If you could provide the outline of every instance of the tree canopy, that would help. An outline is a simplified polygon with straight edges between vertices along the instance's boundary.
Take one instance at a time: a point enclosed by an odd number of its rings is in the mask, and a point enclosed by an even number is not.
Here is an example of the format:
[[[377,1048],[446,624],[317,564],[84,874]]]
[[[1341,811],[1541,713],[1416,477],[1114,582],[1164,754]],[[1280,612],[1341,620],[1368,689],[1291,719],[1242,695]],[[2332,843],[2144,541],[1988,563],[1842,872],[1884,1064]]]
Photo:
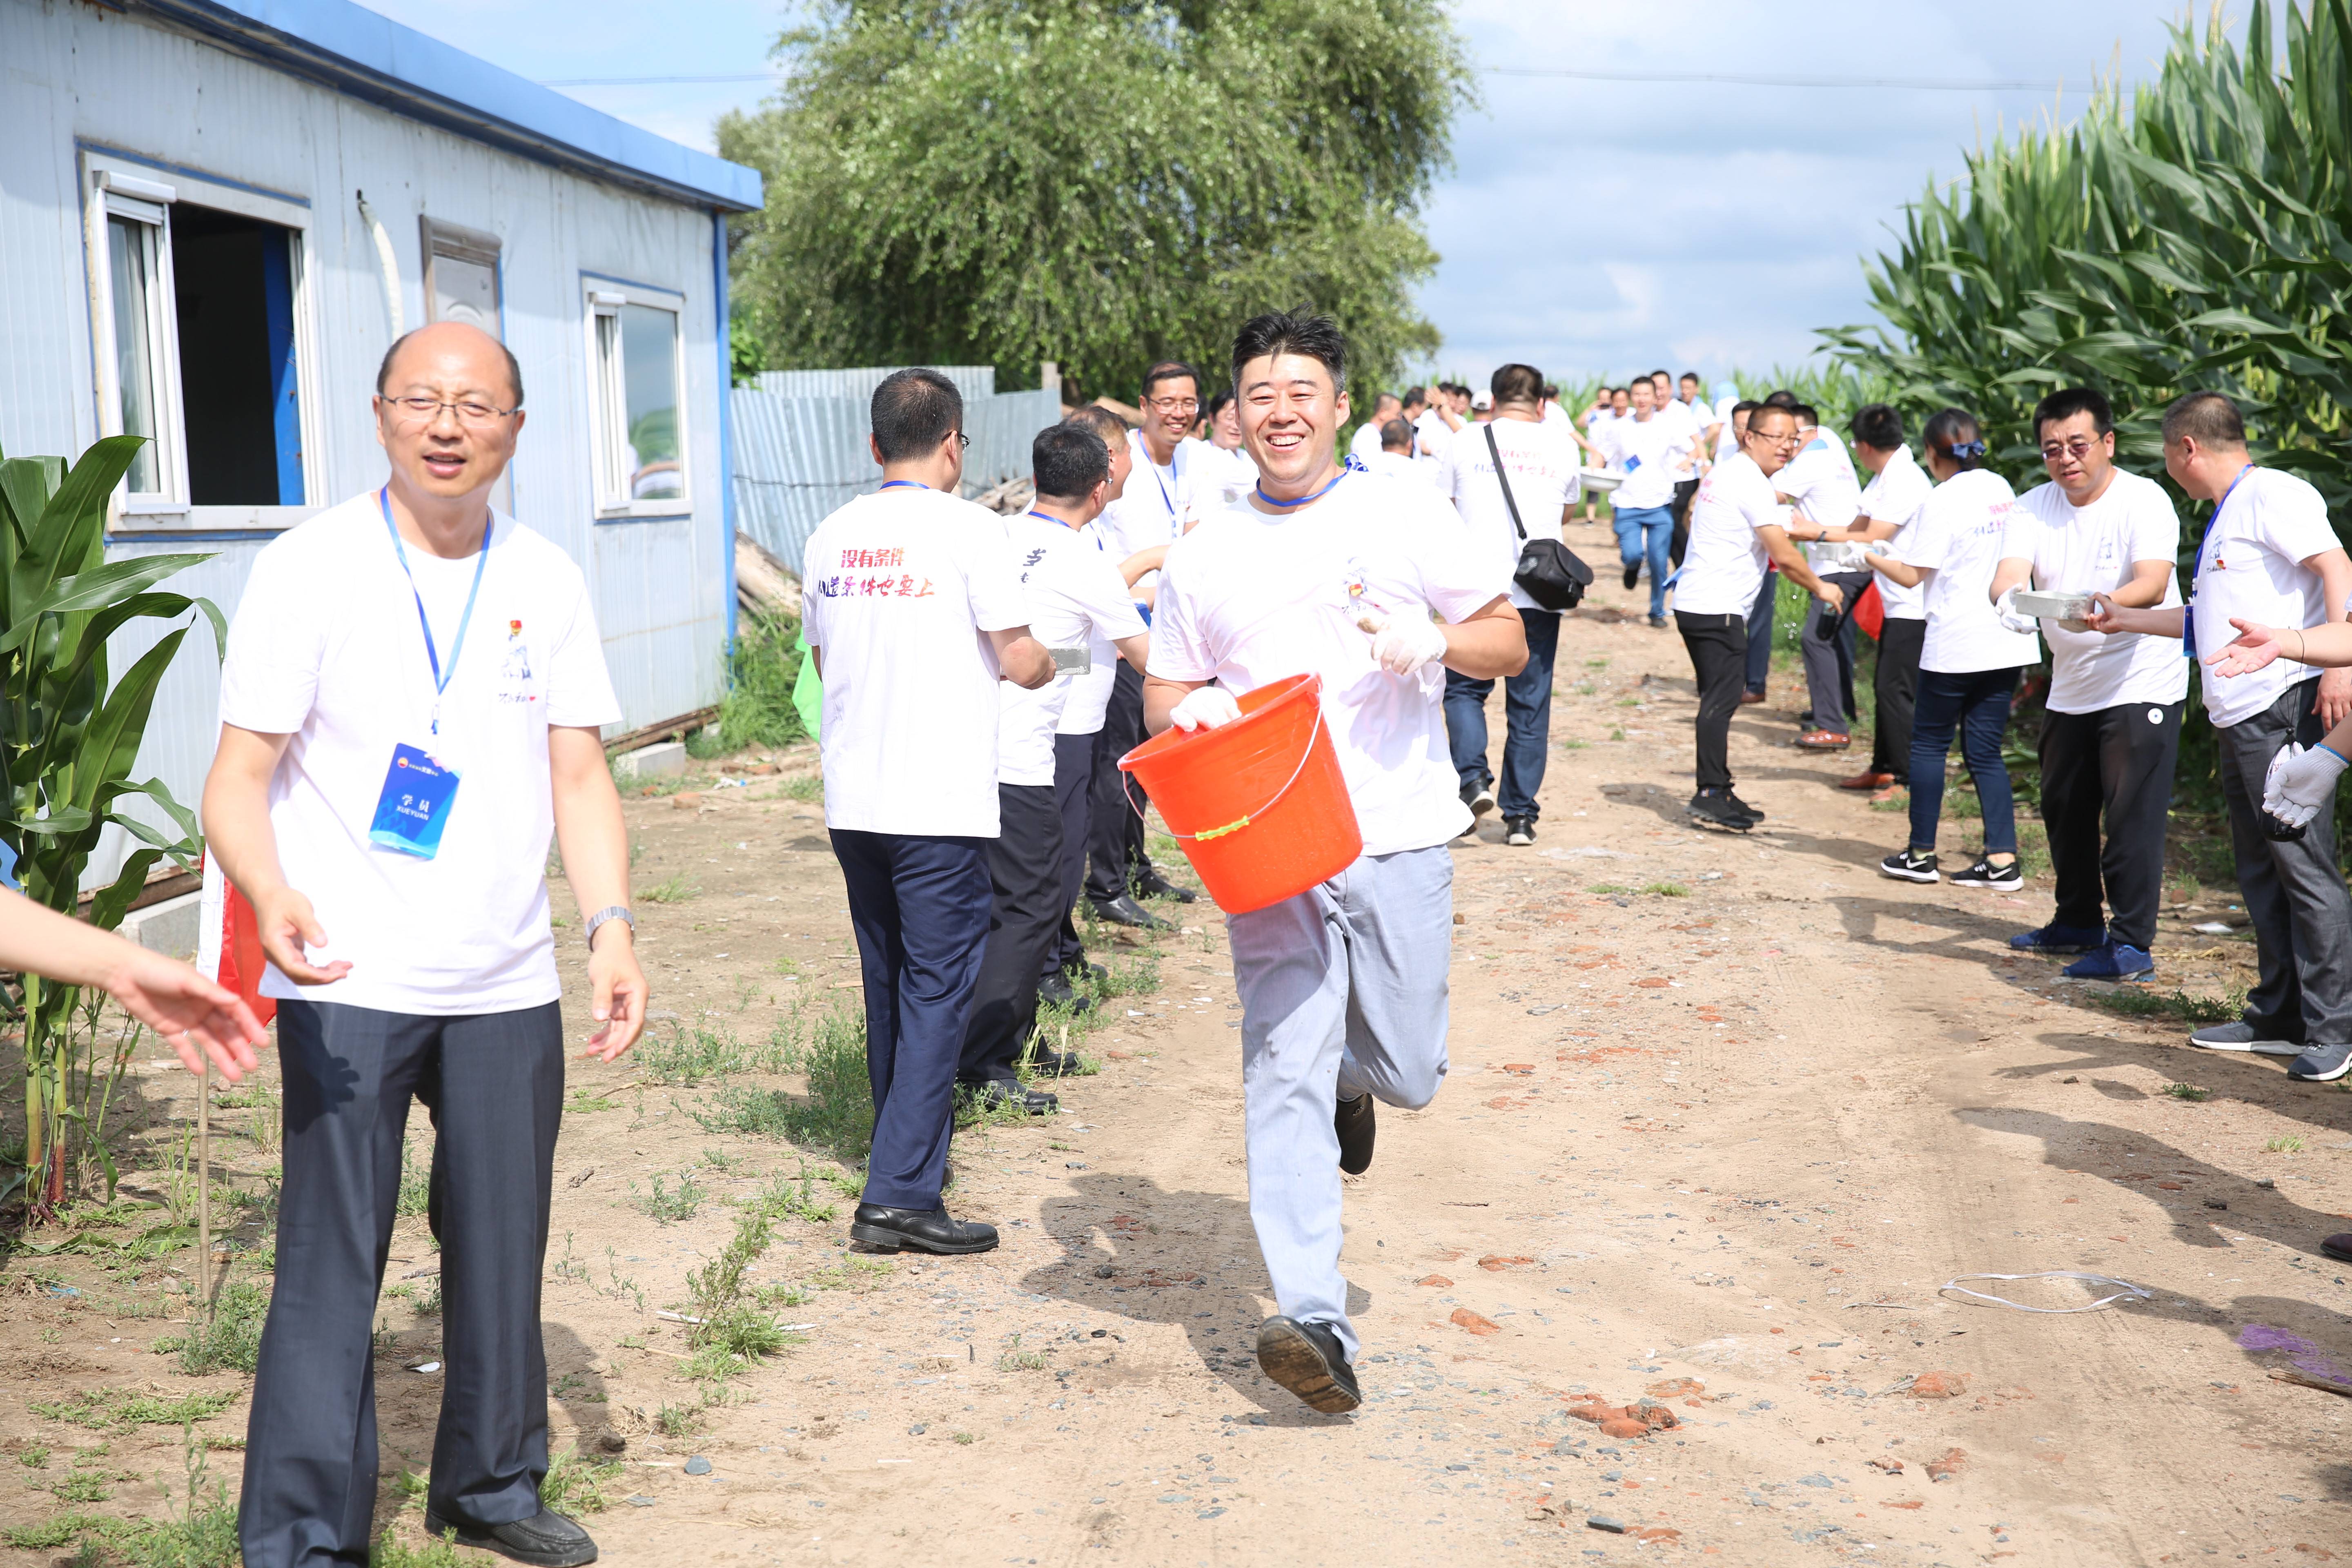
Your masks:
[[[755,342],[768,368],[917,363],[993,363],[1006,384],[1033,385],[1038,362],[1052,359],[1086,392],[1133,398],[1145,365],[1171,356],[1200,363],[1214,388],[1236,325],[1255,311],[1308,301],[1348,331],[1359,375],[1380,379],[1438,343],[1410,293],[1438,260],[1420,226],[1420,206],[1450,156],[1451,117],[1472,95],[1464,46],[1440,6],[1423,0],[846,0],[778,42],[788,80],[769,107],[719,121],[721,153],[763,171],[768,201],[734,251],[735,331]]]

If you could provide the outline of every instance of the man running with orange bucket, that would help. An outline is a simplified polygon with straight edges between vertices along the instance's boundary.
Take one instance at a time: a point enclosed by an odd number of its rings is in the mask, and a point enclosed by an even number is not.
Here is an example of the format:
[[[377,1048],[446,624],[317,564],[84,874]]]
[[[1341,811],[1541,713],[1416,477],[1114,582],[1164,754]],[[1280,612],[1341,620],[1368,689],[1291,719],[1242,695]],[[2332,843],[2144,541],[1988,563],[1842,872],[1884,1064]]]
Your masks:
[[[1243,716],[1236,698],[1296,675],[1319,678],[1322,721],[1346,784],[1329,831],[1342,839],[1360,829],[1363,853],[1325,881],[1228,919],[1243,1022],[1245,1125],[1252,1215],[1280,1313],[1262,1325],[1257,1353],[1265,1372],[1318,1411],[1347,1412],[1360,1402],[1352,1365],[1359,1342],[1344,1310],[1340,1173],[1361,1173],[1372,1158],[1374,1099],[1409,1109],[1428,1104],[1444,1078],[1452,923],[1450,842],[1473,826],[1459,795],[1442,716],[1443,668],[1482,679],[1515,675],[1528,658],[1523,625],[1508,601],[1509,564],[1473,547],[1448,505],[1431,489],[1342,466],[1334,447],[1348,414],[1344,340],[1332,321],[1299,310],[1253,318],[1238,333],[1232,356],[1244,447],[1262,476],[1254,490],[1173,542],[1163,567],[1144,697],[1149,731],[1212,729]]]

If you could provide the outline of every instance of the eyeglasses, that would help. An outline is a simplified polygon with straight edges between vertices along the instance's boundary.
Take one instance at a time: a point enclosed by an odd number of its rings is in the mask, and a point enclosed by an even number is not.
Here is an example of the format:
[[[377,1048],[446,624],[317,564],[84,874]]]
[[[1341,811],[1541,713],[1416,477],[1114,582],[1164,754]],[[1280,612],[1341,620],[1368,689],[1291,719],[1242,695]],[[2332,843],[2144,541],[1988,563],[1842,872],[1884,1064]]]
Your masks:
[[[475,428],[494,427],[498,421],[515,413],[516,409],[499,409],[476,399],[443,400],[423,395],[386,397],[385,402],[401,412],[396,423],[406,428],[435,423],[443,408],[452,409],[461,425]]]
[[[954,435],[959,446],[959,450],[968,450],[971,438],[968,434],[958,430]]]
[[[1777,435],[1751,428],[1747,434],[1749,438],[1771,445],[1795,446],[1801,444],[1807,433],[1795,431]]]
[[[2056,462],[2062,456],[2070,456],[2079,461],[2094,450],[2101,448],[2101,441],[2078,438],[2063,444],[2053,443],[2042,447],[2042,457],[2045,463]]]
[[[1197,397],[1171,397],[1147,399],[1146,406],[1162,414],[1196,413],[1202,405]]]

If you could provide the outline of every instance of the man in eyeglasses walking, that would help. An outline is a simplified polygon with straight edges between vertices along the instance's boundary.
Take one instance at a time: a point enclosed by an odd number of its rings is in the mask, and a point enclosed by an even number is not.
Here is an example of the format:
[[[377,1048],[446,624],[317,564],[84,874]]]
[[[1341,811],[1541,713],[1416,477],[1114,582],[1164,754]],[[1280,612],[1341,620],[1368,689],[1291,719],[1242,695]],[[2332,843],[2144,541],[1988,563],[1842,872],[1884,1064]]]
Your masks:
[[[1143,426],[1128,437],[1134,465],[1121,492],[1094,525],[1107,538],[1114,561],[1170,545],[1199,514],[1196,483],[1212,465],[1207,443],[1192,436],[1202,411],[1198,372],[1183,362],[1155,363],[1144,374],[1141,396]],[[1150,861],[1139,813],[1145,805],[1141,789],[1116,769],[1115,761],[1143,740],[1142,675],[1122,660],[1115,676],[1093,789],[1087,896],[1097,919],[1139,929],[1167,929],[1171,923],[1144,907],[1136,897],[1170,897],[1189,904],[1194,894],[1168,881]],[[1148,620],[1160,575],[1156,571],[1138,579],[1132,590]],[[1219,495],[1208,493],[1209,507],[1220,506]]]
[[[404,1131],[412,1096],[432,1110],[446,1370],[424,1516],[428,1531],[533,1564],[587,1564],[598,1550],[583,1528],[539,1500],[549,1460],[540,1292],[564,1079],[564,1027],[544,869],[552,833],[582,920],[595,1029],[585,1052],[609,1063],[632,1046],[645,1020],[646,983],[633,953],[625,831],[599,729],[620,719],[582,571],[561,548],[489,507],[524,422],[520,370],[504,346],[474,327],[445,321],[396,341],[380,368],[373,410],[391,472],[385,485],[310,519],[258,552],[230,633],[221,682],[221,735],[202,805],[210,849],[257,911],[285,1077],[283,1163],[274,1299],[260,1346],[237,1530],[250,1568],[305,1568],[367,1562],[378,1476],[371,1331],[398,1201]]]

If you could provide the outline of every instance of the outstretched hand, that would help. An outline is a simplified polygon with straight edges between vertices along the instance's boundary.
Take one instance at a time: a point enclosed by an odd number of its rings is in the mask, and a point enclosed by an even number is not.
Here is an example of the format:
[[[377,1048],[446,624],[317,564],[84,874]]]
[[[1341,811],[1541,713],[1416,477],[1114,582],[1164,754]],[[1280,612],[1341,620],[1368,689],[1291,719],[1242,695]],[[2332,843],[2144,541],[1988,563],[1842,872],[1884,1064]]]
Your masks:
[[[202,1073],[206,1057],[232,1085],[257,1065],[254,1047],[264,1040],[263,1027],[242,997],[205,978],[191,965],[128,944],[120,963],[100,976],[100,983],[129,1014],[157,1032],[191,1072]]]
[[[2260,671],[2283,655],[2277,629],[2254,622],[2232,617],[2230,624],[2242,634],[2219,651],[2205,658],[2202,662],[2218,676],[2233,677]]]

